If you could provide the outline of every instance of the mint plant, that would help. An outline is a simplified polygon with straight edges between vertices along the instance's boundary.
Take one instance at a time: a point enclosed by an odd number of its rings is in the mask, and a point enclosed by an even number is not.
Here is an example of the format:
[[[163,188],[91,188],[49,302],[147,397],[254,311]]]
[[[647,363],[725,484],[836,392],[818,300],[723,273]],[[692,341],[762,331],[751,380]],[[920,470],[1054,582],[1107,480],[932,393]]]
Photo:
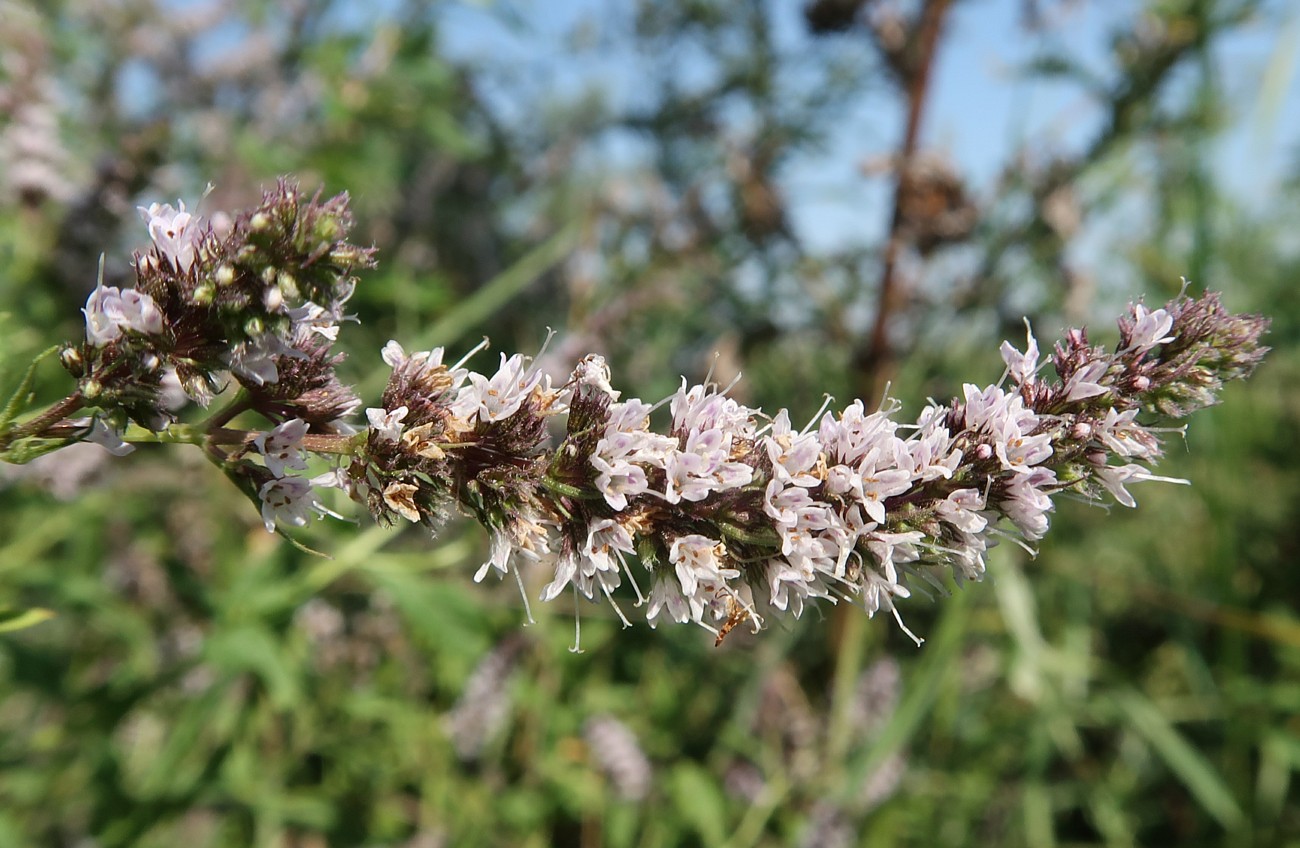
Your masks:
[[[522,569],[544,571],[543,601],[568,593],[608,605],[628,624],[624,606],[633,601],[649,621],[695,622],[722,638],[742,623],[759,630],[768,616],[799,616],[812,602],[849,603],[892,614],[905,629],[896,604],[927,584],[938,589],[983,577],[987,550],[1002,538],[1029,547],[1047,532],[1055,498],[1065,495],[1135,506],[1129,486],[1143,481],[1183,482],[1154,474],[1167,424],[1216,402],[1224,382],[1249,376],[1267,350],[1258,343],[1268,320],[1229,313],[1215,294],[1181,295],[1158,309],[1133,303],[1119,320],[1119,343],[1113,352],[1091,344],[1084,330],[1070,330],[1047,356],[1029,329],[1023,349],[1003,342],[1004,375],[992,386],[965,385],[959,399],[927,405],[911,422],[898,421],[899,403],[854,401],[797,426],[785,409],[770,414],[741,404],[709,379],[654,402],[622,397],[603,358],[588,354],[558,386],[527,356],[501,354],[497,368],[480,373],[469,365],[485,344],[450,365],[444,349],[409,352],[393,340],[380,353],[393,372],[381,397],[355,428],[362,401],[335,373],[342,356],[334,350],[359,273],[375,264],[372,250],[351,244],[347,195],[322,200],[284,179],[253,210],[203,219],[180,203],[140,209],[153,244],[134,258],[134,288],[98,286],[85,303],[85,339],[56,349],[77,388],[56,404],[21,419],[31,373],[0,416],[0,458],[17,464],[83,440],[124,456],[139,442],[192,443],[257,505],[267,530],[281,533],[327,514],[322,489],[341,489],[382,524],[415,522],[435,531],[453,512],[473,516],[490,534],[490,555],[474,577],[512,575],[528,605]],[[190,403],[212,411],[198,423],[179,423],[179,411]],[[332,470],[307,478],[308,455],[326,458]],[[256,414],[262,427],[233,426]]]

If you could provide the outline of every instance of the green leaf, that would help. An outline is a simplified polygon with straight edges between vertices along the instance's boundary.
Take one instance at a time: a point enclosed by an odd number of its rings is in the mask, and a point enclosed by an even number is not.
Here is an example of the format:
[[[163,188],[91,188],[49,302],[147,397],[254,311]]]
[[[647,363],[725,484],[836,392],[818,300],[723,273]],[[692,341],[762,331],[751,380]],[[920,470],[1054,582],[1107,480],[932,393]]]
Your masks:
[[[446,345],[456,342],[499,310],[518,294],[541,277],[547,270],[567,256],[576,244],[583,223],[581,218],[576,218],[548,239],[521,257],[512,265],[480,287],[419,336],[413,345],[416,349],[431,345]],[[375,393],[382,384],[375,374],[360,385],[362,396]],[[387,370],[377,373],[387,380]]]
[[[0,433],[5,432],[27,402],[39,363],[61,349],[62,345],[55,345],[44,350],[32,360],[20,381],[18,386],[12,394],[0,414]]]
[[[1134,730],[1145,739],[1165,762],[1174,776],[1182,782],[1204,810],[1230,832],[1244,825],[1245,818],[1229,788],[1217,771],[1168,720],[1150,699],[1135,690],[1117,694],[1115,702]]]
[[[247,672],[259,678],[264,685],[271,704],[278,709],[288,709],[300,700],[300,687],[294,672],[301,670],[287,661],[283,655],[283,643],[277,640],[266,630],[260,627],[246,626],[215,634],[206,645],[205,652],[212,662],[225,670],[236,673]]]
[[[676,766],[670,777],[669,787],[677,811],[701,837],[701,843],[709,845],[719,845],[725,840],[728,829],[726,825],[727,816],[726,803],[713,777],[695,763],[685,762]]]
[[[29,628],[55,617],[56,613],[50,610],[41,608],[20,609],[6,609],[0,610],[0,633],[10,632]]]
[[[937,629],[924,645],[924,653],[913,675],[907,679],[903,699],[875,740],[845,766],[846,777],[839,792],[841,803],[850,804],[862,785],[891,754],[904,750],[911,740],[921,729],[930,715],[944,680],[963,647],[971,592],[960,592],[946,600]]]

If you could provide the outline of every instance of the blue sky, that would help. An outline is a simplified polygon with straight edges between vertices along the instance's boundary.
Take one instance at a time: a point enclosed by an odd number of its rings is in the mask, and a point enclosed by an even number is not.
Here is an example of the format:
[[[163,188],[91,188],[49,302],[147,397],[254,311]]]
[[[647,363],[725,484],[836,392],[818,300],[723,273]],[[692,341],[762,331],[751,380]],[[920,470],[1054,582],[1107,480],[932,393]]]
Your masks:
[[[1045,150],[1071,150],[1083,145],[1097,130],[1098,111],[1075,86],[1019,80],[1013,69],[1041,49],[1066,50],[1091,67],[1104,69],[1108,30],[1142,6],[1135,2],[1042,3],[1060,19],[1041,36],[1029,37],[1018,21],[1022,4],[1017,0],[966,0],[950,15],[923,130],[924,144],[953,158],[977,190],[987,187],[1011,152],[1024,144]],[[522,78],[545,79],[545,89],[563,96],[597,88],[615,102],[629,102],[637,96],[637,65],[593,52],[575,52],[571,36],[575,27],[582,23],[594,39],[630,6],[588,0],[519,0],[506,5],[466,4],[444,15],[444,46],[453,56],[516,69]],[[1243,198],[1266,198],[1297,154],[1300,137],[1300,80],[1295,63],[1300,47],[1300,5],[1278,1],[1261,21],[1221,44],[1216,59],[1223,72],[1221,82],[1238,114],[1232,131],[1217,144],[1216,167],[1224,182]],[[890,153],[902,128],[897,104],[879,94],[868,98],[841,123],[826,152],[791,163],[780,176],[795,224],[813,248],[831,248],[883,230],[888,181],[863,177],[859,167],[866,158]],[[798,51],[808,44],[801,18],[802,2],[771,2],[778,21],[776,35],[781,49]],[[536,99],[501,104],[519,120],[536,120],[527,110],[543,107]],[[516,22],[503,26],[501,8],[512,10]]]

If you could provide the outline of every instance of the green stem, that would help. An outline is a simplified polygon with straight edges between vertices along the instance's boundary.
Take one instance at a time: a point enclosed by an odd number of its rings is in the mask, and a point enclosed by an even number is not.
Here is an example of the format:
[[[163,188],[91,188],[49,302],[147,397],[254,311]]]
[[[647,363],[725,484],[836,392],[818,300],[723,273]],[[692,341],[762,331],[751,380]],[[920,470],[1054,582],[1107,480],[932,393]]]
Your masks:
[[[773,531],[766,531],[754,532],[745,530],[735,525],[721,521],[714,521],[717,527],[724,536],[748,544],[774,548],[779,548],[781,544],[780,537]]]
[[[52,406],[34,418],[0,436],[0,449],[7,447],[14,442],[27,437],[44,435],[49,430],[85,405],[85,401],[79,390]]]
[[[595,500],[603,497],[598,493],[592,492],[560,481],[546,474],[541,481],[544,488],[566,497],[582,500]]]
[[[200,425],[207,429],[214,429],[223,427],[241,413],[251,407],[251,398],[246,389],[241,388],[231,400],[221,409],[216,412]]]
[[[314,453],[349,456],[356,455],[365,439],[365,431],[357,435],[308,434],[304,436],[301,445],[304,450]],[[222,428],[218,427],[199,432],[206,437],[207,443],[214,445],[240,445],[246,447],[251,446],[258,436],[263,435],[262,431]]]

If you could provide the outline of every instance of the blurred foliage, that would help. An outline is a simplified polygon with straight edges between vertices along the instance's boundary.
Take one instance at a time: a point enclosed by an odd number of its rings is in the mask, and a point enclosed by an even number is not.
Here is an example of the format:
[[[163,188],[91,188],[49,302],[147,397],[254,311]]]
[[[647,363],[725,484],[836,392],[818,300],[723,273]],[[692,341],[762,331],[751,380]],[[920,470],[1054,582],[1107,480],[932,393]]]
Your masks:
[[[352,302],[362,322],[344,329],[352,374],[373,398],[385,339],[466,349],[487,332],[500,350],[537,350],[549,325],[561,331],[546,354],[561,375],[581,353],[605,353],[622,388],[650,399],[711,368],[749,402],[811,416],[827,391],[843,398],[888,376],[909,404],[997,376],[996,343],[1030,313],[1044,340],[1068,322],[1097,323],[1128,297],[1166,298],[1184,274],[1273,319],[1273,355],[1255,379],[1196,422],[1166,471],[1195,485],[1147,489],[1134,515],[1064,507],[1035,562],[1010,545],[997,550],[987,583],[904,611],[927,642],[919,651],[887,621],[867,622],[837,609],[756,638],[737,632],[720,648],[692,629],[620,630],[605,610],[583,610],[582,654],[569,654],[573,622],[561,608],[525,628],[514,588],[472,584],[485,542],[472,527],[453,523],[439,539],[323,522],[304,535],[323,560],[284,545],[200,457],[158,445],[111,463],[94,446],[4,471],[0,499],[0,846],[689,845],[1283,845],[1300,843],[1300,576],[1300,474],[1293,446],[1300,441],[1300,254],[1290,222],[1300,213],[1300,180],[1248,208],[1215,176],[1215,143],[1246,118],[1222,47],[1250,28],[1283,27],[1287,5],[1237,0],[1157,0],[1126,5],[1103,44],[1071,47],[1082,0],[808,2],[801,18],[779,3],[669,0],[575,13],[561,52],[545,5],[391,3],[375,9],[341,0],[0,3],[0,380],[7,395],[37,352],[75,334],[101,251],[110,283],[127,277],[129,249],[143,241],[134,204],[213,190],[204,209],[238,208],[281,172],[352,193],[362,233],[382,257]],[[972,184],[944,152],[923,147],[877,158],[858,179],[904,183],[889,229],[832,249],[810,247],[789,174],[831,156],[850,117],[867,109],[871,137],[852,139],[853,157],[880,153],[908,110],[923,114],[921,19],[947,15],[935,49],[941,57],[965,16],[1010,3],[1025,19],[1008,37],[1035,45],[1012,85],[1060,85],[1092,107],[1079,146],[1028,135],[987,185]],[[892,344],[881,374],[852,373],[879,307],[887,234],[895,238],[901,300],[887,307]],[[37,370],[36,397],[53,401],[66,384],[51,363]],[[454,39],[494,32],[477,58]],[[491,44],[534,45],[522,60]]]

